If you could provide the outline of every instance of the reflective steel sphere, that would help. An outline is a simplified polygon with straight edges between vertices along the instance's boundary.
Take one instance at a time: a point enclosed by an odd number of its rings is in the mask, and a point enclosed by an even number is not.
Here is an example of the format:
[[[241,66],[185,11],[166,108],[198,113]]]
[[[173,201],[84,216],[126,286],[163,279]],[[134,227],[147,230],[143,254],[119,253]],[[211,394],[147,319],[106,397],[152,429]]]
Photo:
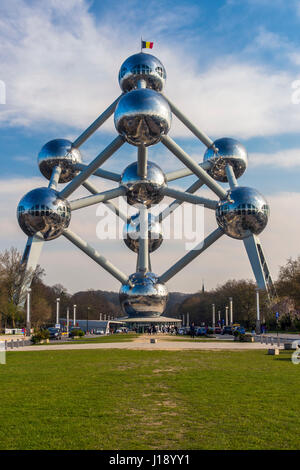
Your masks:
[[[124,241],[128,248],[137,253],[139,249],[140,219],[138,214],[134,214],[131,218],[130,222],[124,226],[123,235]],[[148,240],[149,252],[153,252],[160,247],[163,241],[162,228],[160,223],[156,221],[155,217],[151,214],[148,214]]]
[[[128,204],[132,205],[143,204],[149,207],[160,202],[164,197],[161,190],[166,186],[166,180],[163,172],[158,165],[149,161],[147,163],[147,178],[141,178],[138,174],[138,166],[137,162],[132,163],[126,168],[121,176],[121,180],[120,185],[124,187],[127,190],[126,195]]]
[[[126,59],[120,68],[119,77],[119,83],[121,88],[125,93],[136,88],[139,80],[142,79],[146,82],[146,87],[160,92],[163,88],[166,78],[166,72],[162,63],[153,55],[141,52],[133,55]]]
[[[137,273],[131,275],[129,278],[133,285],[133,288],[128,284],[121,286],[119,297],[121,306],[123,311],[127,316],[132,317],[160,316],[165,310],[168,297],[167,289],[164,284],[159,283],[156,275],[149,272],[145,274],[137,272]]]
[[[246,187],[237,187],[227,193],[229,194],[231,201],[225,200],[220,201],[216,211],[216,217],[219,227],[229,236],[236,239],[243,239],[248,237],[252,234],[258,235],[263,231],[267,224],[269,215],[269,207],[265,199],[259,192],[254,189]]]
[[[67,228],[70,222],[71,212],[68,201],[59,197],[59,193],[52,189],[41,187],[43,188],[37,188],[31,191],[24,196],[19,203],[17,210],[17,216],[19,225],[26,235],[32,236],[39,232],[42,234],[45,240],[51,240],[59,237],[64,229]]]
[[[65,183],[70,181],[79,173],[74,167],[75,165],[82,162],[80,151],[76,148],[72,148],[72,142],[65,139],[57,139],[50,141],[43,146],[38,156],[38,163],[41,173],[50,181],[52,171],[56,165],[61,168],[61,172],[59,180],[59,183]]]
[[[114,116],[115,126],[117,130],[130,144],[138,146],[141,145],[148,146],[158,143],[163,135],[167,134],[170,128],[172,117],[169,105],[163,96],[157,92],[147,88],[132,91],[122,96],[117,105]]]
[[[225,169],[226,164],[230,164],[233,168],[234,173],[236,178],[239,178],[246,170],[248,162],[247,152],[244,146],[236,140],[231,138],[221,138],[214,141],[214,146],[218,149],[218,153],[216,155],[212,147],[207,149],[204,155],[204,161],[210,160],[213,164],[208,173],[216,180],[222,182],[228,182]]]

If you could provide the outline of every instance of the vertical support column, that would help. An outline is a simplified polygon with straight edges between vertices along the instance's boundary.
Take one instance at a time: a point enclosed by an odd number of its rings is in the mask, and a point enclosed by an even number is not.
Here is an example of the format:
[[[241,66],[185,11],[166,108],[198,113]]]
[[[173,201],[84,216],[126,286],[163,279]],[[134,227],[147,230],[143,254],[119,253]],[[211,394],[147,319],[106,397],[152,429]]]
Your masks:
[[[148,153],[148,149],[144,146],[139,146],[138,149],[138,165],[137,172],[140,177],[144,179],[145,178],[147,177],[147,167]]]
[[[230,320],[230,326],[234,325],[233,324],[233,301],[232,297],[229,297],[229,304]]]
[[[149,269],[149,254],[148,231],[148,211],[146,206],[142,205],[140,208],[140,213],[139,217],[140,223],[139,248],[138,257],[138,271],[146,273]]]
[[[257,312],[256,325],[256,330],[257,334],[260,334],[261,329],[260,312],[260,303],[259,292],[259,288],[257,288],[256,291],[256,308]]]
[[[215,304],[212,304],[212,327],[215,328]]]
[[[27,336],[30,336],[31,324],[31,320],[30,316],[31,310],[30,312],[31,306],[30,304],[31,298],[30,299],[31,290],[29,287],[27,290],[27,311],[26,324]]]

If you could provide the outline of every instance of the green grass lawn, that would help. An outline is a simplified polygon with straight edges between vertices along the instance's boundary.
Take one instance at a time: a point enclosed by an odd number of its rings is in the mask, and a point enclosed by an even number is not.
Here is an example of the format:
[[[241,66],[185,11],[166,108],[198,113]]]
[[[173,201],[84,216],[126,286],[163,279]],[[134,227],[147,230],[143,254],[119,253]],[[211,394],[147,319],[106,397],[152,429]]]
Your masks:
[[[300,365],[293,365],[288,351],[281,352],[279,357],[267,356],[265,351],[132,351],[111,349],[105,350],[7,352],[7,365],[0,365],[0,388],[1,404],[0,449],[175,449],[299,449],[300,417]]]
[[[43,343],[45,346],[61,344],[73,344],[77,343],[81,344],[94,343],[106,343],[127,342],[131,342],[141,335],[134,333],[124,333],[126,334],[119,333],[121,334],[116,334],[105,336],[82,337],[81,339],[72,340],[64,341],[64,336],[61,341],[53,341],[50,343]],[[39,346],[41,344],[36,344]]]

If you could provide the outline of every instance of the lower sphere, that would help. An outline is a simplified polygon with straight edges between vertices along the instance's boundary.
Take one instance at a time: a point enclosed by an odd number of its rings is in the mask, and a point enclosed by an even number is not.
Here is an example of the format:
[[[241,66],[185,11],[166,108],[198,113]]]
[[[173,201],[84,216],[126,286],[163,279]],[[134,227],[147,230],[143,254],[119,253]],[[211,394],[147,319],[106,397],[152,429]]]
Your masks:
[[[129,279],[133,284],[132,288],[129,284],[122,285],[119,296],[122,309],[125,314],[130,317],[147,317],[160,316],[165,310],[168,297],[167,287],[163,284],[159,283],[158,278],[154,273],[140,273],[138,272],[131,275]]]

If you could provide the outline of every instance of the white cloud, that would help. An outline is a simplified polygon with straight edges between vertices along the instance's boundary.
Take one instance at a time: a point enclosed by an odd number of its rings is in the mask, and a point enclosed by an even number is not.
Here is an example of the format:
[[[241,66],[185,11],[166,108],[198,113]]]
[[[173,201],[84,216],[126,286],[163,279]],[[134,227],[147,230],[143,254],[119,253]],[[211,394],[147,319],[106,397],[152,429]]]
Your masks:
[[[293,149],[282,150],[277,152],[271,153],[251,153],[249,157],[252,167],[259,166],[264,166],[282,168],[296,168],[300,166],[300,148],[295,148]]]
[[[105,17],[105,21],[96,23],[94,17],[90,14],[84,1],[47,2],[47,7],[38,1],[30,5],[20,0],[15,0],[2,8],[2,18],[0,22],[0,39],[1,77],[7,84],[7,104],[1,115],[1,120],[12,125],[39,126],[51,123],[58,125],[67,124],[74,127],[74,137],[79,129],[86,127],[120,92],[117,81],[119,67],[124,59],[136,48],[136,31],[125,27],[125,17],[120,24],[112,19],[116,13],[111,11]],[[205,69],[200,71],[196,61],[183,46],[178,46],[174,54],[174,44],[170,45],[157,46],[157,53],[164,63],[168,73],[166,92],[198,126],[215,136],[231,135],[246,138],[256,135],[268,135],[284,132],[297,132],[300,108],[290,104],[290,84],[295,78],[287,72],[274,72],[265,67],[244,63],[238,58],[218,58]],[[174,117],[172,134],[176,136],[191,135]],[[133,12],[128,17],[128,26],[136,22]],[[157,34],[165,27],[163,22],[157,29]],[[112,119],[106,129],[113,130]],[[148,26],[154,24],[154,19],[150,17]]]

